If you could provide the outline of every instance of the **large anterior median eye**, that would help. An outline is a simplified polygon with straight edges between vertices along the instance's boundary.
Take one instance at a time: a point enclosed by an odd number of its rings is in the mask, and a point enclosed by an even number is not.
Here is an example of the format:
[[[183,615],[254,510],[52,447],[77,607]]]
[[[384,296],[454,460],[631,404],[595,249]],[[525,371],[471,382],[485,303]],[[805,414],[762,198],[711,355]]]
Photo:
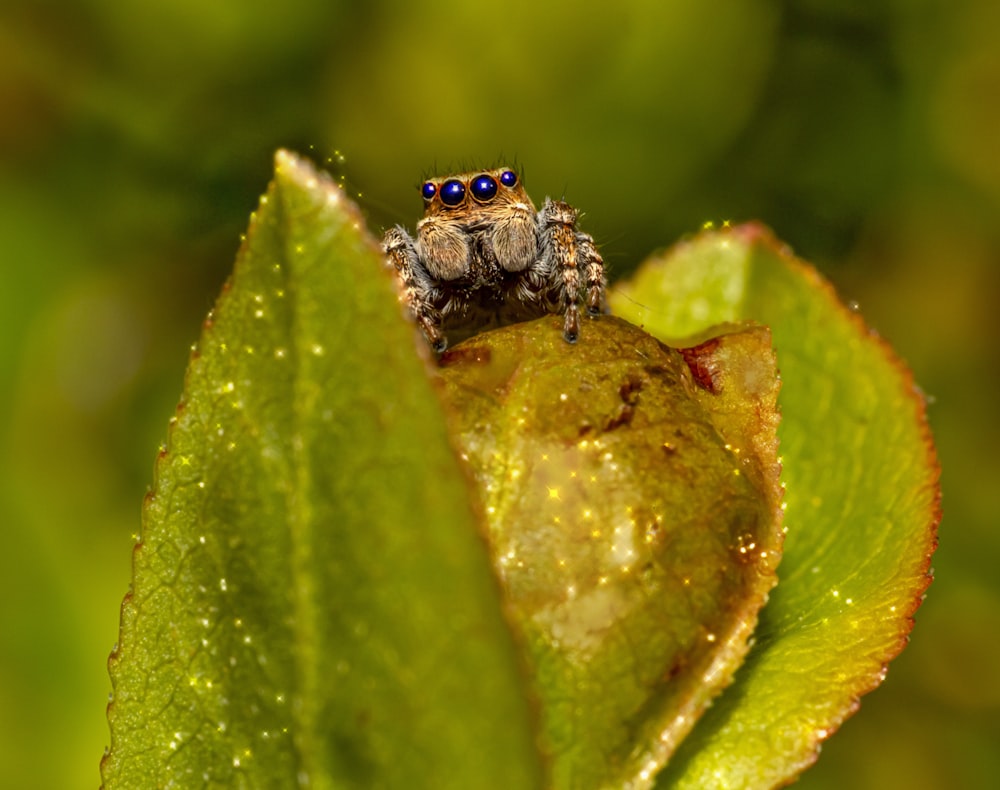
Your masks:
[[[447,206],[452,207],[460,205],[465,200],[466,187],[462,182],[456,179],[449,179],[442,184],[440,188],[440,197],[443,204]]]
[[[421,188],[421,193],[424,200],[428,201],[432,200],[437,190],[436,186],[433,182],[429,181],[423,184]]]
[[[471,183],[470,187],[473,197],[478,201],[484,203],[493,199],[497,193],[498,189],[498,184],[494,178],[486,174],[482,174],[474,178]]]

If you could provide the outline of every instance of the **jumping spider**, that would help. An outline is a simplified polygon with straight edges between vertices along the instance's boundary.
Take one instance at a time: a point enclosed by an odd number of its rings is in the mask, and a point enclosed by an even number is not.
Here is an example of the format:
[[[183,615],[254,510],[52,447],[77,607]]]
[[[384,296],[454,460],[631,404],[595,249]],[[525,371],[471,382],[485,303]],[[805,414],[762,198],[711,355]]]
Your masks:
[[[414,240],[401,225],[386,231],[382,247],[396,271],[407,304],[431,345],[439,353],[447,347],[449,340],[461,340],[483,330],[556,313],[565,315],[563,335],[570,344],[579,336],[579,302],[585,298],[587,313],[594,317],[602,311],[605,285],[604,265],[591,236],[576,230],[577,210],[565,202],[548,199],[537,213],[515,170],[502,168],[429,179],[420,187],[425,206]]]

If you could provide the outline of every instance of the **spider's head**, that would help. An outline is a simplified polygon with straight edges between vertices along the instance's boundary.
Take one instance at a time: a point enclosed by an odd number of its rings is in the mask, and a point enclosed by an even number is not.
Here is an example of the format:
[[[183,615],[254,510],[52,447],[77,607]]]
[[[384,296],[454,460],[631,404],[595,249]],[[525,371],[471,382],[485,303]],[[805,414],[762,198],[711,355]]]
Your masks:
[[[515,203],[532,204],[525,192],[516,171],[508,167],[502,167],[491,170],[445,176],[426,180],[420,188],[425,205],[425,217],[452,211],[459,215],[469,216],[484,211],[490,211]]]

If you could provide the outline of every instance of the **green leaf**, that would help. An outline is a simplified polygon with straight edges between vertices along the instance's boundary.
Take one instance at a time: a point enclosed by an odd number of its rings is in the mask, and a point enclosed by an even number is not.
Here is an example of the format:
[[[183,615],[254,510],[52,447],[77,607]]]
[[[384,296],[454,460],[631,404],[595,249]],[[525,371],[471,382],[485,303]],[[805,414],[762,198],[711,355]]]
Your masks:
[[[645,265],[631,282],[616,288],[611,300],[616,312],[662,338],[683,336],[722,322],[753,318],[771,327],[782,377],[780,432],[788,532],[779,583],[761,617],[754,646],[731,687],[697,725],[657,783],[661,788],[768,787],[788,782],[815,760],[820,745],[858,706],[858,698],[881,683],[888,663],[905,645],[914,613],[927,586],[939,515],[938,465],[926,422],[923,401],[909,374],[885,343],[837,299],[832,289],[811,267],[795,259],[757,225],[703,234]]]
[[[488,516],[491,551],[534,670],[547,750],[553,757],[553,788],[646,787],[744,657],[760,609],[774,583],[782,538],[776,428],[777,372],[767,329],[732,327],[702,345],[678,352],[631,325],[609,316],[585,324],[578,345],[563,341],[560,316],[476,335],[443,356],[441,373],[456,419],[455,437],[470,465]]]
[[[106,788],[165,787],[534,787],[542,784],[520,659],[502,614],[501,598],[462,471],[450,447],[444,417],[421,356],[422,342],[404,319],[380,250],[361,229],[361,215],[334,185],[288,153],[278,152],[276,176],[257,212],[231,278],[192,356],[182,400],[157,466],[134,559],[133,587],[123,604],[120,642],[110,660],[115,699],[108,709],[113,743],[101,766]]]

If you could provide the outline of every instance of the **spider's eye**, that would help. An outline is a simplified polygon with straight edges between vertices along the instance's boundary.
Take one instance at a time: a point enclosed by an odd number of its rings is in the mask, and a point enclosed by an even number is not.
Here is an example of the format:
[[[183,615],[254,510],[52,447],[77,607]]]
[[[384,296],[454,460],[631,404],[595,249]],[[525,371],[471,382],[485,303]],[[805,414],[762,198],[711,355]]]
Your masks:
[[[498,188],[496,180],[492,177],[483,173],[472,180],[470,188],[474,198],[478,201],[484,203],[489,201],[497,194]]]
[[[451,179],[446,181],[441,185],[440,192],[440,197],[443,204],[450,207],[456,207],[464,201],[466,189],[465,185],[460,181],[456,179]]]
[[[509,188],[515,186],[518,180],[516,173],[510,170],[505,170],[500,175],[500,181],[504,186]]]
[[[421,188],[421,193],[424,200],[428,201],[432,200],[437,190],[436,185],[432,182],[428,181],[423,184]]]

